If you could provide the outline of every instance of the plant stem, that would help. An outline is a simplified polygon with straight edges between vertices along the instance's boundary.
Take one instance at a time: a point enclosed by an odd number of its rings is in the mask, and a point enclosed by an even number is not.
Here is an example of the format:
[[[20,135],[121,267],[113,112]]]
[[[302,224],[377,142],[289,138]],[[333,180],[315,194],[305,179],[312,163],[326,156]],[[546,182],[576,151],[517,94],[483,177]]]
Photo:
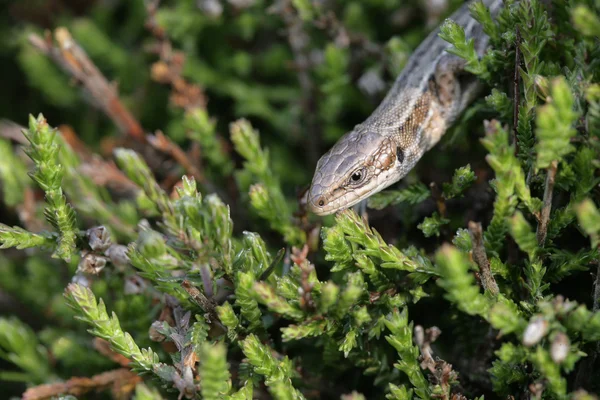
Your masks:
[[[489,261],[487,257],[483,242],[483,236],[481,223],[470,221],[468,225],[473,244],[473,252],[472,250],[473,259],[479,267],[481,272],[481,282],[485,290],[490,292],[493,296],[497,296],[499,293],[499,288],[491,272]]]
[[[540,219],[537,232],[537,239],[540,246],[543,246],[546,239],[549,219],[552,205],[553,190],[557,171],[557,161],[553,161],[547,171],[542,210],[540,214]]]

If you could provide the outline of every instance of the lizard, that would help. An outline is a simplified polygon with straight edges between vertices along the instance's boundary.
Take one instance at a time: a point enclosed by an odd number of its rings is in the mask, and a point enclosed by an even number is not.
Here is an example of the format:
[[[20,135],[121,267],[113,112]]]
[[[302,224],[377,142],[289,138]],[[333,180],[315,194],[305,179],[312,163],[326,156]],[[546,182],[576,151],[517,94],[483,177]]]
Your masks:
[[[465,61],[447,51],[452,45],[438,36],[440,27],[430,33],[411,55],[404,68],[381,103],[367,119],[339,139],[330,150],[319,159],[306,199],[308,210],[317,215],[328,215],[352,206],[402,179],[413,169],[421,157],[436,144],[460,114],[477,96],[482,85],[476,77],[464,71]],[[466,37],[473,39],[476,52],[481,57],[488,46],[489,38],[483,31],[482,26],[469,15],[469,3],[465,3],[449,17],[464,28]],[[501,7],[501,0],[483,0],[493,17]]]

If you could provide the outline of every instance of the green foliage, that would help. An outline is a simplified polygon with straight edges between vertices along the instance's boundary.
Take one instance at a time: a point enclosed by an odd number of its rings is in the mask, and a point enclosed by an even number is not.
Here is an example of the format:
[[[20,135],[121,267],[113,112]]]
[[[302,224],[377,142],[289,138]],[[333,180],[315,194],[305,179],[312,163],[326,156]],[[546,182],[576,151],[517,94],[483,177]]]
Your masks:
[[[380,210],[390,205],[394,205],[405,202],[409,204],[418,204],[430,197],[430,189],[421,183],[417,183],[400,190],[390,190],[378,193],[368,199],[368,207],[375,209]]]
[[[37,234],[29,232],[17,226],[11,228],[0,223],[0,248],[5,248],[16,247],[17,249],[21,249],[35,247],[51,247],[54,243],[53,237],[45,234]]]
[[[414,392],[422,399],[427,399],[430,395],[428,384],[419,365],[419,351],[418,347],[413,345],[413,339],[412,335],[413,327],[411,322],[409,325],[407,309],[403,309],[402,312],[395,311],[390,317],[385,320],[385,325],[391,333],[386,339],[396,350],[400,359],[394,366],[406,374],[414,388]],[[392,392],[397,391],[397,387],[396,390],[392,389]]]
[[[258,214],[269,222],[271,227],[281,233],[287,242],[295,245],[304,242],[304,233],[291,223],[291,212],[290,212],[278,182],[269,168],[269,156],[267,151],[263,151],[260,147],[258,132],[254,130],[247,120],[240,120],[231,124],[231,138],[236,150],[246,160],[243,173],[250,176],[251,181],[259,182],[250,187],[249,195],[251,204]],[[240,184],[244,185],[245,179],[240,178]]]
[[[202,346],[200,353],[200,361],[201,359],[199,374],[203,383],[201,388],[202,398],[209,400],[214,400],[221,399],[230,390],[230,376],[226,359],[226,348],[224,344],[220,343],[213,345],[206,343]]]
[[[573,22],[576,28],[582,33],[587,36],[593,37],[593,36],[597,37],[600,36],[600,19],[596,13],[584,4],[578,4],[573,8],[572,12],[572,16]]]
[[[206,111],[202,109],[194,109],[187,113],[184,120],[184,125],[188,132],[188,137],[197,142],[201,147],[203,151],[202,155],[212,167],[216,169],[220,175],[226,176],[232,173],[234,167],[232,161],[226,151],[224,144],[216,134],[216,122],[210,118]]]
[[[537,346],[536,352],[530,356],[531,361],[546,379],[548,382],[548,386],[551,392],[556,396],[560,398],[566,396],[566,380],[561,375],[560,368],[556,363],[552,362],[549,352]]]
[[[523,365],[526,360],[526,352],[524,348],[515,345],[511,343],[504,343],[500,349],[495,352],[498,358],[493,364],[493,366],[490,370],[494,390],[499,393],[509,393],[512,384],[525,381],[528,376]]]
[[[526,253],[531,261],[537,260],[537,253],[539,250],[536,237],[530,226],[521,213],[517,212],[510,220],[509,225],[510,233],[520,249]]]
[[[449,219],[441,217],[436,211],[432,216],[425,218],[422,223],[417,226],[423,233],[425,237],[438,236],[440,235],[440,230],[441,226],[449,223],[451,221]]]
[[[282,296],[278,296],[272,287],[260,282],[255,285],[254,288],[257,298],[262,303],[278,314],[281,314],[291,319],[298,320],[303,319],[303,312],[291,304]]]
[[[255,372],[263,376],[265,380],[265,384],[269,387],[271,394],[276,398],[304,399],[304,397],[299,391],[292,386],[291,379],[293,373],[291,361],[285,356],[280,362],[273,356],[269,347],[261,343],[255,335],[249,335],[241,345],[243,351],[249,362],[253,367]]]
[[[40,344],[35,333],[31,328],[22,322],[15,318],[0,318],[0,358],[18,366],[24,372],[18,373],[13,373],[6,371],[0,371],[0,379],[7,381],[17,380],[25,382],[30,381],[34,383],[39,383],[44,382],[52,377],[51,368],[48,351],[45,347]]]
[[[594,203],[590,199],[586,199],[576,207],[576,211],[579,222],[583,230],[591,239],[591,244],[592,248],[597,248],[600,243],[600,213]]]
[[[460,309],[468,314],[475,315],[486,315],[490,307],[490,301],[480,293],[479,289],[475,284],[473,276],[469,272],[470,266],[463,254],[451,246],[446,245],[439,250],[436,256],[437,265],[440,267],[441,279],[437,282],[447,293],[446,298],[453,303],[456,303]]]
[[[102,299],[97,302],[93,293],[90,289],[77,284],[70,284],[65,291],[65,296],[68,302],[69,306],[76,310],[77,314],[77,318],[81,320],[92,327],[90,333],[109,342],[112,350],[132,360],[132,368],[141,373],[147,373],[152,372],[155,365],[159,363],[158,355],[150,349],[140,349],[129,333],[122,331],[118,318],[114,313],[109,317],[104,303]]]
[[[489,10],[482,1],[476,1],[469,6],[469,10],[472,17],[480,23],[485,33],[489,36],[492,43],[496,43],[500,41],[500,36],[496,22],[493,19]]]
[[[25,151],[35,164],[35,168],[30,174],[31,178],[36,182],[45,193],[47,205],[45,212],[46,219],[57,230],[59,234],[54,256],[62,258],[66,261],[70,260],[75,250],[77,233],[76,218],[74,210],[67,202],[62,190],[61,185],[64,174],[63,166],[58,161],[59,146],[55,143],[56,131],[49,127],[45,119],[40,115],[37,119],[30,115],[29,120],[29,129],[23,133],[31,145]]]
[[[12,207],[19,205],[23,202],[25,191],[29,187],[26,177],[26,169],[23,162],[14,152],[9,142],[5,140],[0,140],[0,178],[3,184],[2,192],[5,204]]]
[[[136,400],[161,400],[163,399],[158,390],[149,388],[149,387],[143,384],[136,385],[136,388],[134,398]]]
[[[600,159],[599,3],[591,1],[505,1],[498,11],[476,0],[467,7],[489,36],[491,46],[481,58],[459,22],[443,19],[451,13],[426,2],[365,1],[323,2],[308,0],[275,2],[210,0],[155,3],[137,0],[130,2],[62,2],[59,8],[34,7],[35,15],[17,3],[0,16],[0,57],[3,67],[1,117],[21,122],[31,111],[44,110],[61,129],[51,129],[42,116],[31,119],[23,137],[18,123],[0,121],[0,187],[2,194],[0,233],[0,309],[16,316],[0,318],[0,380],[5,396],[101,379],[115,372],[131,378],[88,388],[101,398],[170,399],[334,398],[361,399],[508,398],[588,399],[599,392],[600,292],[597,281],[600,213],[597,209]],[[304,194],[320,155],[369,115],[426,34],[441,22],[440,36],[450,43],[449,55],[468,70],[455,77],[484,80],[476,100],[462,114],[455,130],[468,132],[431,149],[400,185],[368,198],[366,213],[347,210],[323,219],[305,212]],[[39,15],[48,15],[73,33],[65,43],[64,29],[42,39]],[[114,361],[142,376],[127,375]],[[165,136],[144,134],[159,129]],[[80,97],[72,83],[85,89]],[[55,45],[47,56],[40,49]],[[20,153],[23,142],[30,160]]]
[[[494,206],[494,214],[489,226],[485,232],[486,246],[489,250],[498,252],[503,243],[503,239],[508,229],[507,218],[513,214],[517,204],[517,200],[521,200],[531,213],[537,214],[541,206],[541,200],[531,196],[530,189],[525,180],[525,176],[520,164],[514,153],[514,147],[508,144],[508,133],[496,122],[491,122],[488,126],[488,132],[482,143],[489,153],[486,159],[496,174],[495,189],[497,194]]]
[[[537,123],[536,135],[538,139],[538,144],[536,145],[537,157],[536,167],[541,168],[545,168],[549,167],[551,162],[559,159],[576,150],[570,143],[571,139],[575,136],[576,132],[572,125],[578,117],[578,113],[573,111],[573,98],[570,89],[565,80],[560,78],[552,83],[551,90],[551,103],[539,108],[537,112]]]
[[[447,51],[465,60],[466,61],[465,70],[484,79],[489,79],[489,73],[486,68],[485,64],[481,62],[475,48],[474,38],[467,39],[463,27],[448,18],[441,26],[439,36],[453,46]]]
[[[451,199],[459,196],[470,186],[476,181],[476,177],[469,164],[456,170],[455,170],[454,174],[450,183],[444,183],[443,188],[443,196],[447,199]]]
[[[378,232],[369,227],[356,213],[345,211],[338,214],[336,221],[338,225],[348,241],[359,245],[365,249],[356,249],[352,252],[357,255],[363,254],[371,257],[375,257],[381,260],[381,267],[402,270],[412,272],[426,267],[421,264],[402,252],[395,247],[387,244]]]

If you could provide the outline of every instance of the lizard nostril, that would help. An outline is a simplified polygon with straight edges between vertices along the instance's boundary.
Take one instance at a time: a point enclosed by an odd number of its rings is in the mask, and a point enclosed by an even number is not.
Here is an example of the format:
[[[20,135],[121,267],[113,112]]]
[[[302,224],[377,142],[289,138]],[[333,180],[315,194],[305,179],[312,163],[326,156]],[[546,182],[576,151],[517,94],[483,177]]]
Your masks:
[[[324,200],[323,201],[322,199],[318,201],[318,205],[321,207],[324,206],[325,203]]]

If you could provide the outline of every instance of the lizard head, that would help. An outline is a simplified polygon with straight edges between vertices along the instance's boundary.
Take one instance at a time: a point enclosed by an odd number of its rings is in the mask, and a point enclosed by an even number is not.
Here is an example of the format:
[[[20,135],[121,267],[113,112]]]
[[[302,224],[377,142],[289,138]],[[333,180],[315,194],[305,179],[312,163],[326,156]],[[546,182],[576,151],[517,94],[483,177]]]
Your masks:
[[[310,211],[318,215],[328,215],[340,210],[348,208],[397,181],[407,174],[411,168],[404,163],[406,157],[405,150],[392,139],[373,131],[363,131],[359,127],[343,136],[318,162],[311,186],[308,193],[308,207]]]

